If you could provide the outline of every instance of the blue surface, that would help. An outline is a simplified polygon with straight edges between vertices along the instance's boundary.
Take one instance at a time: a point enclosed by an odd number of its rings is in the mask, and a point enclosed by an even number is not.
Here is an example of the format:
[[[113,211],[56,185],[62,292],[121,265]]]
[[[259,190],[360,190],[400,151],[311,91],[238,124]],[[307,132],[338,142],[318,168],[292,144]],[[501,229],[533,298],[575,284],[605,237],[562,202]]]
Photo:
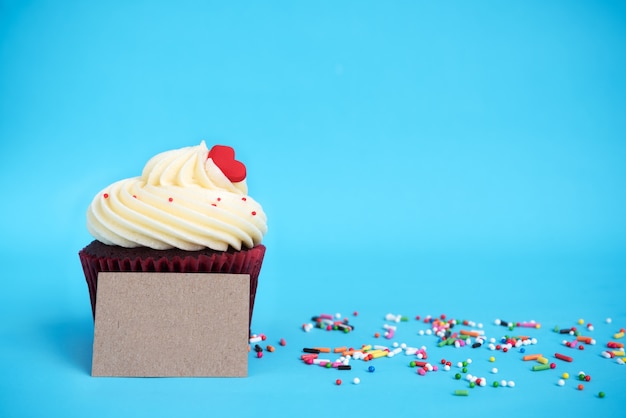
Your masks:
[[[621,414],[626,400],[626,367],[599,355],[615,332],[626,326],[626,194],[626,54],[626,8],[622,2],[597,1],[451,2],[266,2],[254,5],[224,5],[219,2],[87,2],[5,1],[0,4],[0,176],[3,194],[0,216],[2,274],[0,292],[0,413],[2,417],[77,416],[239,416],[379,416],[479,412],[485,416]],[[90,377],[93,328],[87,290],[76,252],[91,240],[84,226],[84,211],[96,192],[113,181],[138,174],[148,158],[161,151],[200,142],[232,144],[248,167],[250,194],[263,204],[269,218],[267,249],[252,326],[275,344],[283,337],[289,344],[250,362],[248,379],[123,379]],[[467,385],[454,379],[455,368],[418,377],[405,356],[375,360],[375,373],[366,372],[367,363],[354,361],[350,372],[304,365],[299,359],[302,347],[392,343],[375,338],[390,311],[411,318],[400,324],[394,341],[428,347],[429,361],[473,359],[469,374],[516,381],[515,388],[473,388],[468,397],[454,397],[452,392]],[[539,340],[531,349],[551,357],[556,350],[574,356],[573,364],[558,362],[556,371],[532,372],[520,353],[436,346],[436,338],[417,334],[428,326],[414,316],[439,315],[482,322],[487,335],[498,339],[509,332],[493,320],[538,321],[543,327],[526,332]],[[597,344],[582,351],[566,348],[552,328],[576,326],[579,318],[594,324]],[[299,328],[321,312],[344,314],[357,328],[351,334]],[[582,392],[571,377],[563,388],[555,384],[563,371],[592,375]]]

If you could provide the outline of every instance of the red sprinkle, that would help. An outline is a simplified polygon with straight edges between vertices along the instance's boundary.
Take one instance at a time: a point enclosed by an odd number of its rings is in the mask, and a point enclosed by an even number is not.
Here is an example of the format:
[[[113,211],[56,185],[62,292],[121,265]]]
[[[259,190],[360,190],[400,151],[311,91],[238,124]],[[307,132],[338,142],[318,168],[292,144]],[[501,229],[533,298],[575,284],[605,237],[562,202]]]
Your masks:
[[[246,197],[242,197],[241,199],[242,201],[246,201],[248,199]]]
[[[104,193],[103,197],[106,199],[110,196],[109,195],[108,193]]]
[[[167,200],[170,202],[174,201],[173,200],[173,198],[171,197]]]
[[[255,216],[257,214],[256,211],[252,211],[251,214],[253,216]]]
[[[569,362],[571,362],[573,361],[572,357],[567,356],[556,352],[554,356],[558,359]]]

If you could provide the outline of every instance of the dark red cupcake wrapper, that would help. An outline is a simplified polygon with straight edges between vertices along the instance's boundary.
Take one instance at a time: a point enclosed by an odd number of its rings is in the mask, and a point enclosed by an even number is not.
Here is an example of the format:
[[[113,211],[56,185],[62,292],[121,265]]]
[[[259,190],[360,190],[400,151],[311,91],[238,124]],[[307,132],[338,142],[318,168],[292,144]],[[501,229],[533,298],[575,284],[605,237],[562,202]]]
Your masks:
[[[264,245],[258,245],[251,249],[228,252],[196,253],[183,257],[179,256],[169,257],[165,256],[149,257],[126,257],[107,255],[97,255],[90,253],[90,245],[80,251],[79,255],[89,290],[93,317],[95,318],[98,272],[152,272],[215,273],[250,274],[250,290],[249,321],[251,325],[254,304],[258,282],[258,278],[266,249]]]

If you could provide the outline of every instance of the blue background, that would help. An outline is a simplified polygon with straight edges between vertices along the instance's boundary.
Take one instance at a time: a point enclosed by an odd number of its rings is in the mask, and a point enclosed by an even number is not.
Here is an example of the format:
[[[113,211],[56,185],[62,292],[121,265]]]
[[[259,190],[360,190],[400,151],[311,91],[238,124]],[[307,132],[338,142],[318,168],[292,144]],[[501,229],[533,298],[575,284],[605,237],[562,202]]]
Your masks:
[[[0,1],[0,216],[2,277],[0,287],[0,415],[14,417],[57,416],[203,416],[216,411],[222,416],[287,415],[307,416],[436,414],[475,411],[508,415],[622,413],[626,399],[626,367],[599,356],[606,343],[626,322],[626,194],[626,7],[622,1],[389,1],[258,2],[145,2]],[[263,204],[269,218],[266,254],[253,321],[253,331],[265,333],[278,350],[250,361],[248,379],[118,379],[90,377],[93,328],[87,290],[77,252],[90,241],[83,215],[94,194],[110,182],[139,174],[144,163],[156,153],[204,141],[232,145],[247,166],[250,195]],[[430,359],[473,360],[470,373],[490,379],[515,380],[516,388],[474,388],[466,399],[451,394],[467,384],[453,379],[455,370],[417,376],[405,357],[376,360],[376,373],[365,372],[366,364],[354,361],[349,373],[303,365],[298,359],[302,347],[374,344],[389,312],[407,315],[412,320],[399,324],[396,341],[429,347]],[[488,363],[489,349],[436,348],[436,338],[416,334],[428,326],[413,318],[440,314],[483,323],[488,336],[499,338],[509,332],[492,324],[496,318],[514,321],[537,320],[543,328],[527,332],[539,340],[535,351],[573,353],[575,362],[547,372],[531,372],[518,352],[496,353],[496,363]],[[551,328],[574,326],[579,318],[594,324],[598,345],[571,352]],[[344,314],[356,325],[352,334],[301,330],[300,325],[321,312]],[[561,388],[555,384],[563,370],[573,375],[582,370],[594,377],[581,393],[572,378]]]

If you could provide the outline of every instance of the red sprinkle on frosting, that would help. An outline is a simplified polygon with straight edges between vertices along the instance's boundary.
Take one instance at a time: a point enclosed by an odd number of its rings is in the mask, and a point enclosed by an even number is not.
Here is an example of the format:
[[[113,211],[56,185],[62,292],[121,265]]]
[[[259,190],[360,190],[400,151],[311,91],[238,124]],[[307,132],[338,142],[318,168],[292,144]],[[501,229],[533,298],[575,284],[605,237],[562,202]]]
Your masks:
[[[256,215],[256,211],[252,211],[251,213],[253,217],[254,216]]]
[[[106,200],[109,196],[109,194],[108,193],[104,193],[103,196]]]
[[[173,202],[173,198],[171,196],[168,200],[169,202]]]

